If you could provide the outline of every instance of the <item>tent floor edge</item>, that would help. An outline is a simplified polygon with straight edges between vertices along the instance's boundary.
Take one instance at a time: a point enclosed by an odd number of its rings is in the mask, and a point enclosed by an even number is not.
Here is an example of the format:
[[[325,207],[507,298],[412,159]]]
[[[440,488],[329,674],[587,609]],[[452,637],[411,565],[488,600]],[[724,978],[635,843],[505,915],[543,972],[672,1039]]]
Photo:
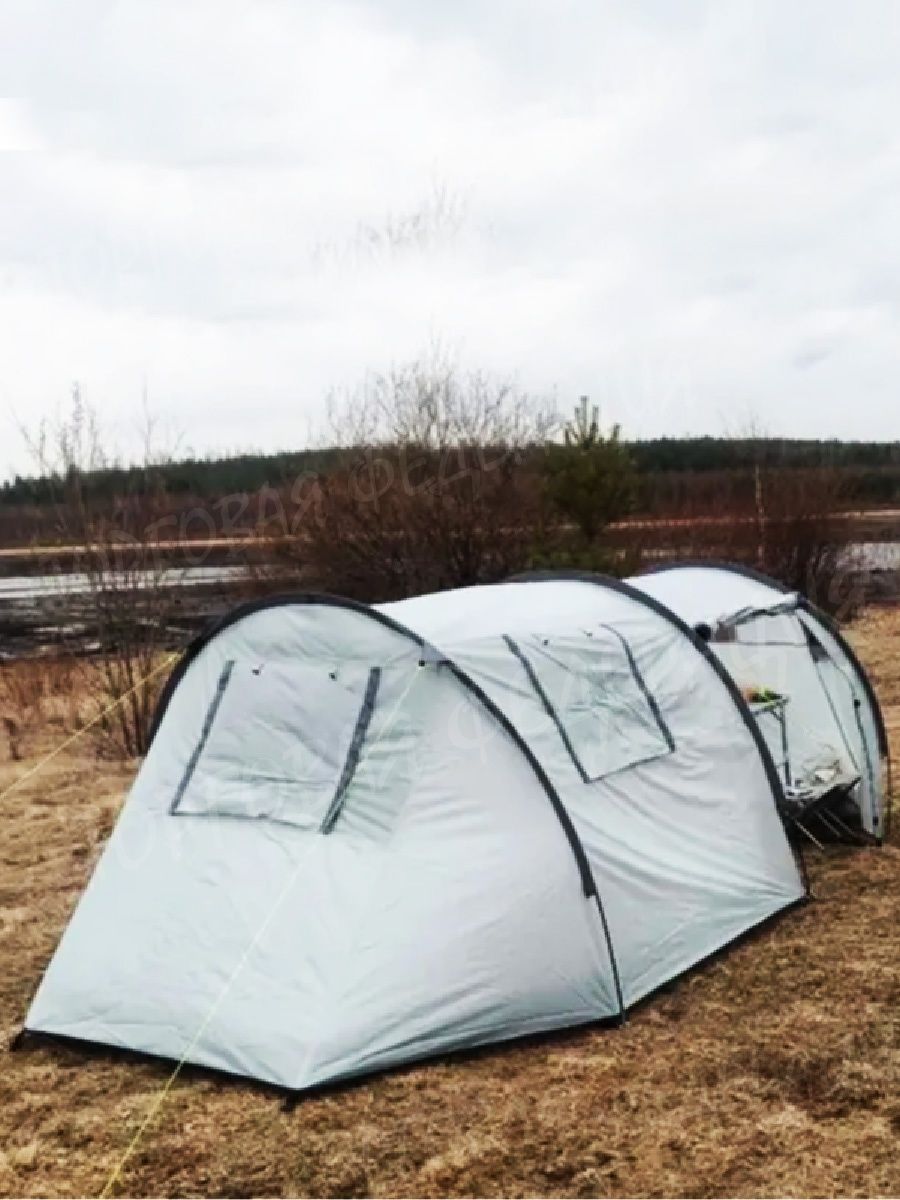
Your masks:
[[[16,1033],[11,1040],[7,1048],[9,1052],[16,1052],[24,1048],[32,1032],[23,1025]]]
[[[178,1065],[180,1075],[186,1078],[214,1080],[224,1085],[244,1086],[261,1094],[283,1098],[286,1092],[293,1094],[295,1090],[283,1084],[224,1068],[187,1060],[180,1060],[175,1056],[138,1049],[73,1035],[23,1027],[12,1041],[22,1038],[16,1049],[27,1051],[41,1049],[69,1051],[87,1058],[94,1057],[115,1061],[154,1066],[162,1070]]]
[[[667,990],[678,986],[689,976],[704,969],[729,954],[737,947],[763,935],[776,925],[779,920],[789,913],[815,901],[817,897],[808,892],[788,901],[730,938],[719,946],[689,963],[671,977],[642,994],[629,1003],[629,1011],[651,1002],[658,996]]]

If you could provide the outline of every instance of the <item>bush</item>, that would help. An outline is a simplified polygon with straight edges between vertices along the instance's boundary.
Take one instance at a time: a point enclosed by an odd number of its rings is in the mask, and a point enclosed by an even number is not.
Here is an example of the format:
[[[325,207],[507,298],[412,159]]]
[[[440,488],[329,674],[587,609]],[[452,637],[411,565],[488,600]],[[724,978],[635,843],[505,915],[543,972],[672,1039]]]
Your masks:
[[[300,575],[305,584],[368,601],[387,600],[424,592],[501,580],[527,566],[541,509],[540,481],[527,459],[529,449],[544,442],[556,419],[551,407],[521,394],[510,384],[479,373],[462,374],[438,358],[371,377],[362,388],[331,407],[331,438],[341,448],[337,463],[330,471],[307,481],[303,517],[292,537],[275,544],[278,570]]]
[[[98,732],[106,751],[130,758],[146,753],[157,689],[160,654],[171,637],[171,620],[177,608],[159,545],[164,538],[169,507],[160,466],[169,460],[152,450],[153,421],[147,415],[143,467],[123,474],[131,490],[98,500],[91,492],[89,482],[99,471],[110,470],[111,460],[103,445],[97,414],[74,387],[69,411],[51,424],[43,423],[33,436],[24,431],[52,498],[57,537],[78,549],[71,568],[86,575],[91,625],[96,631],[98,684],[92,696]]]
[[[670,508],[661,522],[653,524],[652,541],[663,562],[668,558],[713,558],[744,564],[773,577],[792,590],[800,591],[829,613],[851,617],[864,599],[848,539],[847,525],[842,515],[851,497],[844,473],[830,469],[757,468],[754,473],[753,504],[739,503],[725,480],[717,516],[696,512],[689,500],[681,511]],[[638,527],[631,534],[639,539],[642,533]]]

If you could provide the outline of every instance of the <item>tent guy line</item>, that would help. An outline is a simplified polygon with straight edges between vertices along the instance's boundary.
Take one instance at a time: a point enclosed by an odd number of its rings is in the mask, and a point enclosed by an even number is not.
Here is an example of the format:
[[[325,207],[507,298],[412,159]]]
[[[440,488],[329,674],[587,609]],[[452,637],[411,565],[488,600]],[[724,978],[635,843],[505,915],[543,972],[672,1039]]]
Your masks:
[[[52,761],[113,712],[130,697],[158,675],[162,673],[178,661],[180,655],[176,653],[169,656],[139,680],[130,688],[99,712],[80,729],[57,745],[54,749],[41,759],[34,766],[17,778],[6,788],[0,792],[0,803],[19,789],[22,785],[41,771]]]
[[[161,1110],[189,1057],[194,1046],[236,980],[279,909],[292,889],[307,856],[312,849],[311,845],[307,850],[307,854],[298,859],[294,870],[246,947],[241,957],[216,1000],[208,1011],[190,1043],[148,1108],[146,1115],[112,1171],[100,1195],[101,1200],[111,1195],[127,1164],[133,1156],[144,1136]],[[412,689],[416,676],[412,676],[406,691],[397,703],[389,719],[389,724]]]
[[[293,887],[305,860],[312,848],[308,846],[306,854],[297,860],[294,870],[251,939],[215,1001],[211,1006],[175,1067],[149,1106],[145,1116],[111,1173],[100,1195],[101,1199],[110,1196],[124,1169],[162,1107],[195,1046],[248,961],[251,955]]]

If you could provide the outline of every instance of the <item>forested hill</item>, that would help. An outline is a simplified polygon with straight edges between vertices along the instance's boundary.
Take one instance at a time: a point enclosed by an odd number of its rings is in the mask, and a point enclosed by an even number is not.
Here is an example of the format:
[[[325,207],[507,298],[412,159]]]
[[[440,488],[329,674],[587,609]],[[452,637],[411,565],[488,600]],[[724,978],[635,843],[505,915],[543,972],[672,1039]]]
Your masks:
[[[672,471],[705,471],[743,469],[756,465],[800,468],[831,467],[860,469],[889,467],[900,468],[900,441],[886,442],[869,442],[803,439],[746,439],[707,437],[693,438],[660,438],[628,443],[638,470],[649,472]]]
[[[865,476],[868,471],[891,478],[885,496],[878,495],[884,488],[872,488],[872,499],[890,499],[897,494],[900,471],[900,442],[846,442],[834,440],[695,438],[661,438],[626,443],[641,474],[745,470],[756,465],[798,468],[837,467]],[[302,474],[326,470],[338,453],[333,450],[308,450],[269,455],[251,454],[223,458],[187,459],[156,467],[152,473],[169,493],[208,497],[256,491],[265,486],[282,487]],[[0,505],[43,504],[53,499],[59,483],[49,478],[19,477],[0,486]],[[140,490],[144,469],[135,467],[114,467],[93,473],[87,485],[96,498]]]

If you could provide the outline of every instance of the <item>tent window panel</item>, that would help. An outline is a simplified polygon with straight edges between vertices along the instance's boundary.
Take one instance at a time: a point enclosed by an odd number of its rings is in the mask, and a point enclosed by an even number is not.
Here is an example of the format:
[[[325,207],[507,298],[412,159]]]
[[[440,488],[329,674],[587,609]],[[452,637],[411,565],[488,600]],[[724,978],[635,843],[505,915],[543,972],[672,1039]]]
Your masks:
[[[366,732],[359,763],[343,796],[338,813],[325,831],[360,843],[383,844],[395,834],[414,781],[422,772],[422,735],[433,698],[438,673],[417,668],[387,666],[382,668],[376,703]]]
[[[328,832],[337,819],[360,756],[377,696],[380,669],[306,667],[275,663],[253,664],[230,661],[224,665],[197,743],[170,808],[175,815],[221,816],[278,821],[309,830]]]
[[[628,643],[618,631],[604,627],[600,635],[582,639],[560,638],[532,638],[518,642],[507,636],[504,641],[520,663],[546,716],[552,721],[563,744],[582,780],[588,783],[674,751],[675,743],[656,701],[647,686]]]

